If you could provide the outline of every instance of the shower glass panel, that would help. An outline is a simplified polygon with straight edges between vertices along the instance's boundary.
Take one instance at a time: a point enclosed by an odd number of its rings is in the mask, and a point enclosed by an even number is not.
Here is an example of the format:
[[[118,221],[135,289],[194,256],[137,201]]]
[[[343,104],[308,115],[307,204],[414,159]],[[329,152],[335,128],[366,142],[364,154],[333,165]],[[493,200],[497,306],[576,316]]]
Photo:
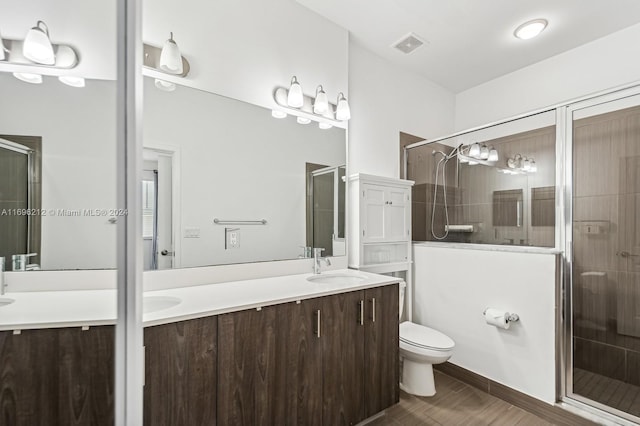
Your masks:
[[[27,148],[0,139],[0,214],[3,218],[0,228],[0,256],[10,260],[12,254],[29,252],[28,235],[28,218],[26,211],[29,207],[29,152]],[[17,214],[24,211],[26,214]]]
[[[580,108],[572,111],[572,141],[571,154],[573,158],[572,185],[572,226],[567,230],[572,240],[573,260],[571,267],[571,317],[570,366],[568,370],[568,393],[570,397],[636,421],[640,420],[640,95]]]
[[[345,212],[345,166],[329,167],[316,170],[311,173],[311,198],[312,208],[311,212],[312,232],[312,239],[309,246],[324,248],[323,256],[338,256],[346,254],[345,237],[345,224],[344,220]]]
[[[412,191],[412,235],[414,241],[436,241],[480,244],[555,247],[555,234],[556,138],[555,111],[549,111],[427,143],[417,143],[407,147],[407,179],[415,181]]]

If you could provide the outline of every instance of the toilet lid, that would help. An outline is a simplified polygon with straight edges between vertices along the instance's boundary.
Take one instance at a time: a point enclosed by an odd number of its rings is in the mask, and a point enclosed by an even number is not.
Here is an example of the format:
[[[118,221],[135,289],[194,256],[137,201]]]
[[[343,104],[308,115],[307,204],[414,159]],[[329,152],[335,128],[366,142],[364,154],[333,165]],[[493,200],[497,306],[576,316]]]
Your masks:
[[[451,338],[440,332],[431,328],[407,321],[400,324],[400,340],[408,344],[428,349],[441,350],[450,350],[455,346],[455,342]]]

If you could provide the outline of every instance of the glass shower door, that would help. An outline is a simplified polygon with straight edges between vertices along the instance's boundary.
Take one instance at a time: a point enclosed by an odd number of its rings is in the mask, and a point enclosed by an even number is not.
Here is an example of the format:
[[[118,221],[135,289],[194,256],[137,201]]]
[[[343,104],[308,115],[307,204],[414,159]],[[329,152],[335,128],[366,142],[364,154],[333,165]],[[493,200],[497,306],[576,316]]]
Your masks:
[[[640,420],[640,96],[636,95],[592,105],[572,112],[572,225],[568,231],[572,242],[573,259],[571,263],[571,341],[570,364],[567,389],[570,397],[635,421]]]
[[[29,206],[29,149],[18,144],[0,139],[0,215],[2,219],[0,229],[0,256],[10,260],[12,255],[29,252],[29,217],[27,213]]]

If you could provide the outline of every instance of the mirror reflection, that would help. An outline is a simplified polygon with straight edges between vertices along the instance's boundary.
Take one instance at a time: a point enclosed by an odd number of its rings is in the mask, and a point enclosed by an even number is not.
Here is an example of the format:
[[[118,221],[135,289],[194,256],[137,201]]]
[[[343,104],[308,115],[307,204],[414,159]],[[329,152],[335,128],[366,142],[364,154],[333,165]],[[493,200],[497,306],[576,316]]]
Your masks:
[[[297,124],[295,117],[273,118],[270,110],[247,103],[181,85],[171,92],[158,90],[152,78],[145,78],[144,93],[144,143],[145,161],[143,182],[145,269],[160,269],[293,259],[307,256],[304,247],[323,247],[326,255],[344,255],[344,166],[346,162],[345,130],[336,128],[320,129],[312,124],[307,125]]]
[[[436,241],[484,244],[554,247],[555,241],[555,117],[552,111],[475,131],[409,149],[408,166],[408,178],[417,182],[413,188],[413,239],[419,241]]]

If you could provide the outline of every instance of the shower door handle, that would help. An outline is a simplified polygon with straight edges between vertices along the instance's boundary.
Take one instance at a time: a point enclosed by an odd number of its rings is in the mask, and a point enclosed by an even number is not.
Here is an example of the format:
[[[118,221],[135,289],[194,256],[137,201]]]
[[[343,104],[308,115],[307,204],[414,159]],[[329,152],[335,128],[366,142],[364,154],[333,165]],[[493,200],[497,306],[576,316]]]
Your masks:
[[[619,256],[624,258],[633,257],[640,257],[640,255],[631,253],[627,251],[620,251],[616,253]]]

